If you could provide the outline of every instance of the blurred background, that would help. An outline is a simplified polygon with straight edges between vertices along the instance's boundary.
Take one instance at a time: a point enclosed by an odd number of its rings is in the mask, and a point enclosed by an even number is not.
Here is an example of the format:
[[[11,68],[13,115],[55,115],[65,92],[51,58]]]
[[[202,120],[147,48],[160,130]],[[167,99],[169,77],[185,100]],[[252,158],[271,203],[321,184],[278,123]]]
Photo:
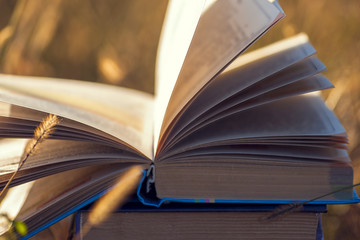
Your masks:
[[[34,0],[0,0],[0,73],[65,78],[101,82],[133,88],[153,93],[154,74],[156,50],[167,2],[166,0],[121,0],[104,0],[100,1],[90,0],[54,0],[50,1]],[[322,93],[329,107],[334,110],[346,129],[350,140],[349,151],[355,171],[355,183],[360,181],[360,80],[360,0],[339,1],[333,0],[320,0],[314,1],[294,0],[290,1],[280,0],[287,17],[261,38],[250,50],[301,32],[306,32],[318,52],[318,56],[329,69],[325,74],[334,84],[336,88]],[[329,206],[328,213],[323,215],[323,225],[326,239],[360,239],[360,205]]]

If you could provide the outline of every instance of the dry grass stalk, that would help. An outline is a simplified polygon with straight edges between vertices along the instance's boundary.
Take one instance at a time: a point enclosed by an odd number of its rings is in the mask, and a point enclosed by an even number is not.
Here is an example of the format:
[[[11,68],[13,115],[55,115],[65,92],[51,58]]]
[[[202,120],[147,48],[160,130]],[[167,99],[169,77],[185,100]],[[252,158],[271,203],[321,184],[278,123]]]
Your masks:
[[[34,133],[34,137],[30,140],[28,142],[26,146],[24,154],[25,156],[23,159],[19,164],[20,168],[21,167],[29,156],[35,153],[38,149],[40,144],[46,139],[55,131],[55,128],[61,121],[56,115],[50,114],[48,116],[44,118],[37,128],[35,129]]]
[[[46,139],[54,132],[55,128],[60,122],[61,121],[56,115],[50,114],[48,116],[44,118],[37,128],[35,129],[33,138],[29,140],[26,146],[22,157],[20,162],[19,163],[17,168],[13,174],[10,178],[5,186],[0,193],[0,196],[4,193],[17,173],[30,156],[34,154],[39,148],[40,144]]]
[[[266,221],[273,220],[279,217],[282,217],[292,212],[301,210],[304,206],[304,205],[320,199],[327,196],[332,195],[336,193],[350,189],[352,189],[357,186],[360,186],[360,182],[352,185],[346,186],[337,190],[330,192],[306,201],[304,202],[295,202],[290,204],[284,205],[282,205],[274,210],[271,214],[262,218],[261,221]]]
[[[7,40],[12,36],[14,31],[12,27],[10,26],[8,26],[0,30],[0,50],[1,52],[2,47]]]
[[[130,194],[132,194],[137,187],[139,183],[141,176],[143,168],[139,166],[134,166],[125,172],[116,182],[113,188],[98,201],[94,206],[90,212],[89,216],[82,229],[81,235],[84,236],[88,233],[91,227],[101,224],[117,207],[122,205],[127,199]]]
[[[261,221],[267,221],[275,219],[279,217],[282,217],[290,213],[301,210],[303,208],[304,204],[299,202],[295,202],[287,205],[282,205],[274,210],[271,214],[261,219]]]

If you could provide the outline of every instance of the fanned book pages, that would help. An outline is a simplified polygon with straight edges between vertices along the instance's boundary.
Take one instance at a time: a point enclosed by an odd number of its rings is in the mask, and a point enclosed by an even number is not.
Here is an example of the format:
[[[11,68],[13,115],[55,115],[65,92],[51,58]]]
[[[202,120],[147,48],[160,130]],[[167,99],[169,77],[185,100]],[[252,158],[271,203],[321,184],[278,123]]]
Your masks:
[[[51,137],[44,142],[40,150],[29,158],[12,181],[11,186],[20,185],[10,190],[21,202],[15,207],[1,203],[1,211],[14,210],[11,214],[27,224],[31,235],[98,198],[124,170],[133,165],[141,165],[146,169],[143,182],[139,187],[139,197],[144,203],[159,204],[164,201],[234,203],[288,203],[307,200],[353,184],[353,170],[346,149],[347,137],[344,129],[332,111],[327,108],[318,91],[334,87],[321,73],[326,68],[315,55],[315,51],[305,34],[300,34],[252,52],[241,54],[257,39],[285,15],[276,1],[260,0],[243,1],[223,0],[204,4],[199,1],[170,1],[158,53],[155,96],[134,90],[109,85],[71,80],[0,75],[0,145],[1,159],[0,186],[4,187],[20,161],[26,139],[32,137],[34,129],[49,112],[59,116],[62,120]],[[350,189],[323,197],[313,203],[318,204],[358,202]]]

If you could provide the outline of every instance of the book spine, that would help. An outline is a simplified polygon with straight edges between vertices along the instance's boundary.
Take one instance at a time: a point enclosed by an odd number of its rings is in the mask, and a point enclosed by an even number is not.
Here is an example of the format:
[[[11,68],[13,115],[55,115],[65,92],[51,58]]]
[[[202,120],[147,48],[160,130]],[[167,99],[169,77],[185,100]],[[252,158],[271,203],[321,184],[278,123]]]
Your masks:
[[[146,193],[150,193],[153,190],[155,190],[155,165],[153,164],[152,163],[150,167],[147,171],[146,176],[147,179],[146,184]]]
[[[140,202],[146,205],[158,207],[166,200],[159,199],[157,196],[155,186],[155,166],[152,164],[148,170],[144,170],[143,172],[143,176],[139,184],[137,191],[137,195]]]

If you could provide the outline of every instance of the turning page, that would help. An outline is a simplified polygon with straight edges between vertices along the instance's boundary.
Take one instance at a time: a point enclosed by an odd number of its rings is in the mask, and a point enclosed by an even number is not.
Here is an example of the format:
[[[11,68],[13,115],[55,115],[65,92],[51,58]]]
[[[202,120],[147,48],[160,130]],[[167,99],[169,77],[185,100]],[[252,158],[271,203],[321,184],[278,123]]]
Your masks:
[[[189,0],[171,0],[168,4],[168,8],[166,14],[161,35],[157,57],[156,70],[155,96],[154,132],[154,152],[155,152],[162,122],[165,112],[168,103],[173,89],[190,44],[197,24],[206,2],[202,0],[193,1]]]
[[[278,5],[265,0],[243,1],[224,0],[222,1],[217,1],[207,7],[203,12],[201,16],[183,64],[178,77],[165,113],[160,133],[155,132],[155,141],[159,135],[159,144],[158,151],[166,134],[165,133],[177,116],[198,92],[215,76],[222,70],[237,56],[242,52],[262,34],[270,27],[284,16],[282,10],[278,8]],[[155,131],[160,130],[156,126]]]

